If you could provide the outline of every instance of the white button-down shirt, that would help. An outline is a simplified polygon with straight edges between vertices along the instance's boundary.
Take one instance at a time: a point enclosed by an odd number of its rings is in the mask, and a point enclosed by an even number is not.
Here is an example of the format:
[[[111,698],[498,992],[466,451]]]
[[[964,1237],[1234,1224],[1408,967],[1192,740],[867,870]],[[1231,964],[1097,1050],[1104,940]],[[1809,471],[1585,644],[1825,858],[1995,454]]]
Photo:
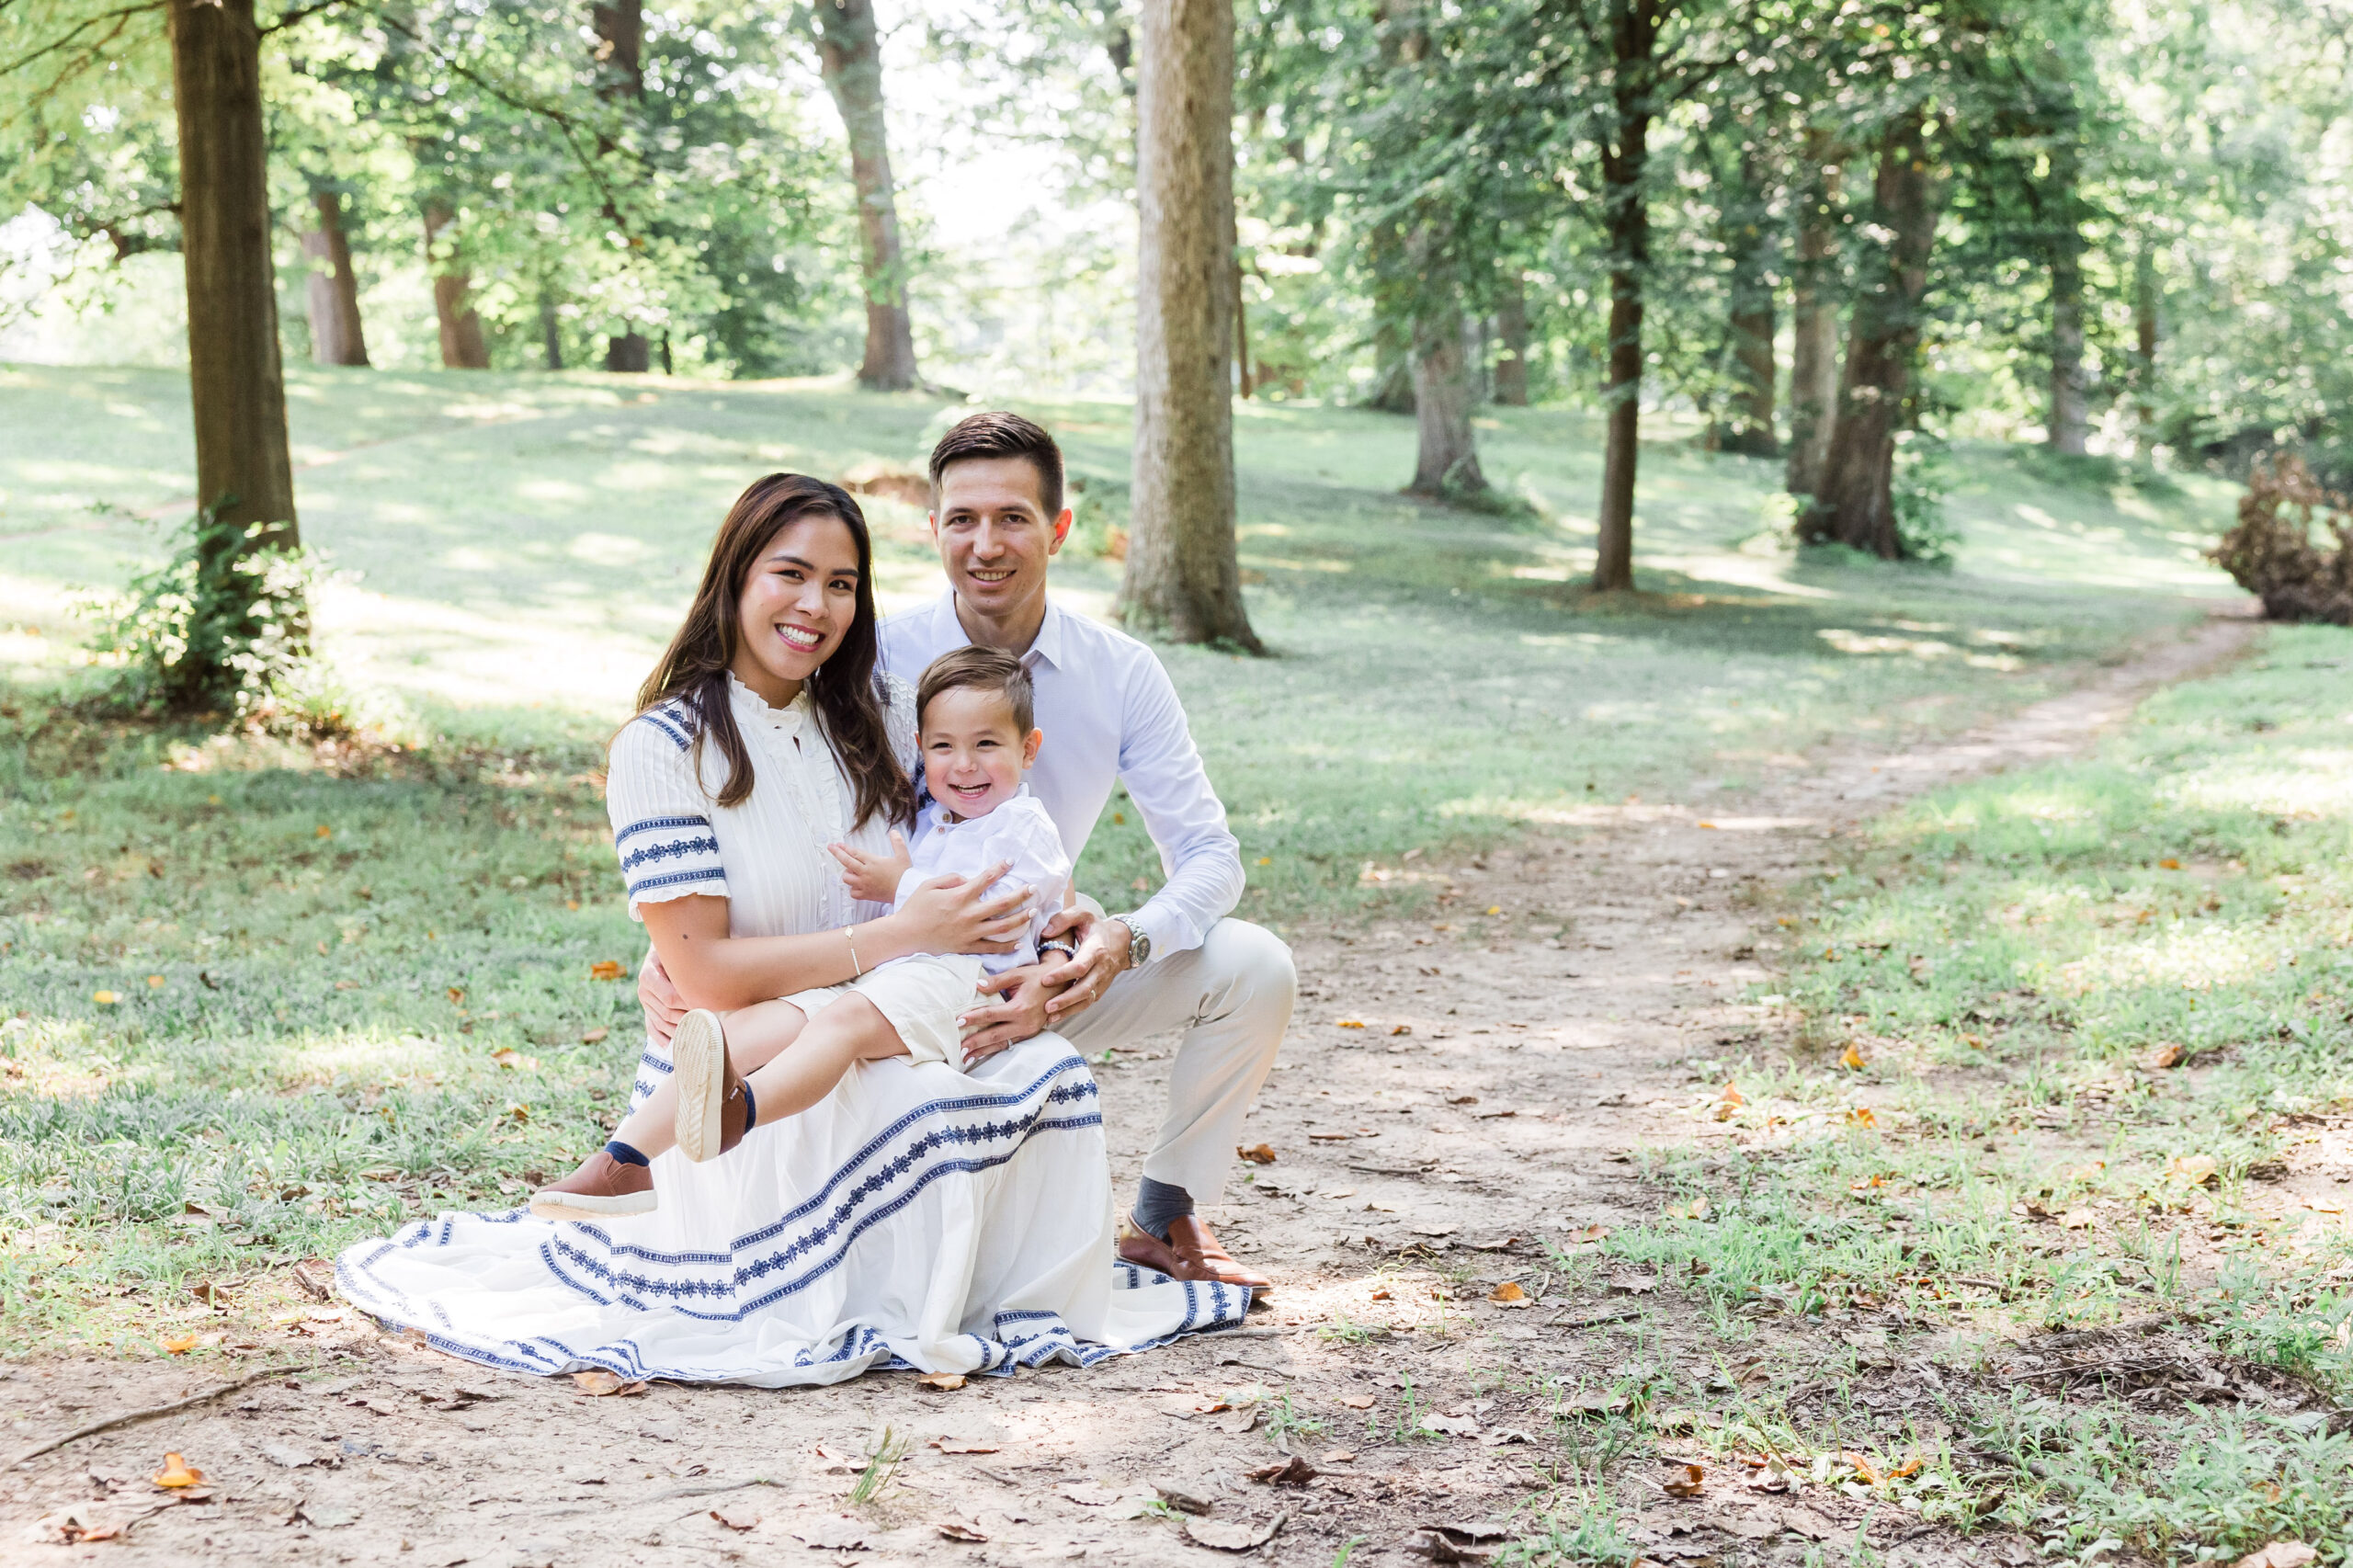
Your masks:
[[[1165,881],[1134,915],[1157,957],[1199,947],[1210,926],[1236,908],[1245,881],[1237,843],[1191,738],[1183,709],[1166,672],[1145,643],[1090,619],[1069,613],[1050,600],[1039,635],[1023,658],[1035,687],[1037,722],[1046,739],[1027,782],[1053,819],[1072,861],[1078,860],[1116,783],[1124,785],[1161,857]],[[881,627],[881,658],[889,673],[915,685],[930,661],[970,642],[955,611],[952,590],[933,604],[889,617]]]

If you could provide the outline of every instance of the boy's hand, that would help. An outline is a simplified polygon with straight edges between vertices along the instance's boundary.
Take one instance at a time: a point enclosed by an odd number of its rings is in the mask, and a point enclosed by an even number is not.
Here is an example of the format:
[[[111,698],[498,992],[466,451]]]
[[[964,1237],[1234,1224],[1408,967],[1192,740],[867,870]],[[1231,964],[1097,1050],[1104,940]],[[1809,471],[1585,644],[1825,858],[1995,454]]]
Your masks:
[[[844,882],[853,897],[869,903],[893,903],[900,881],[911,867],[911,858],[903,835],[895,829],[889,834],[893,852],[888,856],[872,855],[841,843],[831,844],[826,849],[845,869]]]

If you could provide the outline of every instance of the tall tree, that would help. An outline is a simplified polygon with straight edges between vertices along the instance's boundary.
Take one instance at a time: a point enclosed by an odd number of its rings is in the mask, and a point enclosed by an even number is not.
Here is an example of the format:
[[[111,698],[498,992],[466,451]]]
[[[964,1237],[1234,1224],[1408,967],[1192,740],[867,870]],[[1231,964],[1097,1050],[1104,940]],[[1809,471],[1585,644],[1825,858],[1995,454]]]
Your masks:
[[[2072,104],[2063,111],[2050,139],[2047,153],[2049,173],[2039,190],[2048,237],[2046,244],[2050,301],[2050,371],[2045,441],[2053,450],[2075,456],[2086,452],[2089,415],[2086,351],[2086,309],[2080,178],[2081,156]]]
[[[1607,418],[1593,588],[1605,591],[1632,588],[1633,516],[1643,360],[1643,286],[1650,259],[1649,137],[1661,105],[1659,43],[1663,28],[1678,0],[1607,0],[1608,121],[1599,133],[1603,219],[1608,236],[1609,305],[1603,397]]]
[[[1730,260],[1727,352],[1731,369],[1728,407],[1718,424],[1717,441],[1722,449],[1755,456],[1771,456],[1779,450],[1776,426],[1777,359],[1773,233],[1769,214],[1772,195],[1762,152],[1753,142],[1742,148],[1737,174],[1722,206],[1719,222]]]
[[[812,15],[824,78],[846,128],[858,210],[867,324],[864,356],[858,380],[874,390],[907,390],[919,381],[907,301],[907,282],[886,128],[878,34],[871,0],[813,0]]]
[[[1809,497],[1816,493],[1835,426],[1839,372],[1838,359],[1840,231],[1838,218],[1842,153],[1825,133],[1817,130],[1807,132],[1800,184],[1794,197],[1796,240],[1791,312],[1790,436],[1787,457],[1786,488],[1791,494]]]
[[[329,187],[313,192],[314,225],[301,233],[301,244],[310,269],[306,280],[306,301],[315,363],[331,366],[367,367],[369,361],[349,243],[344,223],[341,194]]]
[[[1529,400],[1528,358],[1531,344],[1524,275],[1516,264],[1506,267],[1500,278],[1495,308],[1496,335],[1500,347],[1493,367],[1494,403],[1504,405],[1527,407]]]
[[[1833,540],[1889,559],[1900,559],[1906,551],[1894,511],[1893,486],[1896,436],[1914,417],[1913,364],[1922,333],[1922,308],[1938,209],[1930,118],[1916,103],[1895,115],[1880,133],[1871,243],[1877,252],[1862,267],[1853,315],[1835,429],[1813,504],[1800,524],[1808,539]]]
[[[599,97],[630,106],[642,103],[645,96],[642,0],[597,0],[591,7],[592,29],[597,41],[595,53]],[[644,372],[651,369],[651,343],[633,324],[625,324],[623,333],[608,337],[606,369],[612,372]],[[618,221],[619,213],[608,203],[608,217]]]
[[[291,474],[274,276],[258,29],[252,0],[166,0],[180,170],[180,210],[199,502],[223,521],[256,525],[241,548],[300,546]]]
[[[1461,297],[1441,285],[1439,301],[1427,303],[1415,316],[1411,358],[1417,432],[1416,471],[1407,493],[1432,498],[1451,498],[1488,488],[1479,461],[1472,422],[1475,395],[1471,356],[1466,350],[1464,315],[1458,302],[1448,308],[1444,301]]]
[[[478,313],[469,299],[472,277],[462,254],[462,242],[443,237],[457,220],[457,212],[446,199],[429,196],[424,205],[425,239],[436,310],[441,361],[445,369],[488,369],[490,363],[486,340]]]
[[[1148,0],[1139,14],[1135,46],[1139,231],[1136,385],[1131,541],[1120,603],[1128,621],[1189,642],[1226,642],[1262,652],[1242,601],[1236,549],[1232,392],[1233,118],[1234,48],[1233,0]]]

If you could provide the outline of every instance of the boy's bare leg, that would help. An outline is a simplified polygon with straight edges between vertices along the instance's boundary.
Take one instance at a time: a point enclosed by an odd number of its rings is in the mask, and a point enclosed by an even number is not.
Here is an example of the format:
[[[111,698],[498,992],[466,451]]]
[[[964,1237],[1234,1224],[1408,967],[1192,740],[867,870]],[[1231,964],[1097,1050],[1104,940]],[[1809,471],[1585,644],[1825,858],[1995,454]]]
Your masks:
[[[677,1094],[675,1076],[668,1078],[617,1127],[607,1148],[592,1153],[573,1175],[534,1195],[530,1205],[535,1215],[541,1218],[583,1220],[613,1218],[651,1211],[656,1207],[649,1161],[675,1147]],[[764,1067],[790,1046],[808,1021],[801,1009],[779,999],[727,1014],[722,1020],[729,1055],[738,1063]],[[616,1145],[637,1154],[644,1164],[616,1158],[611,1150]]]
[[[754,1098],[758,1121],[764,1124],[805,1110],[828,1096],[856,1062],[907,1054],[906,1048],[886,1017],[865,996],[850,992],[824,1006],[774,1059],[746,1075],[746,1085]],[[734,1015],[728,1021],[728,1052],[740,1070],[742,1060],[735,1051]]]

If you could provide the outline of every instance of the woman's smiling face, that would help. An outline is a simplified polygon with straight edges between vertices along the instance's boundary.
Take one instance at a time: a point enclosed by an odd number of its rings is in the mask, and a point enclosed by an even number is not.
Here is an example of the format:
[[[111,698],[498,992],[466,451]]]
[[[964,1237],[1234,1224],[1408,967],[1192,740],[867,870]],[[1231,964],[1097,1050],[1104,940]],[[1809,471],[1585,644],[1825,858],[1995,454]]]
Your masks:
[[[739,593],[737,623],[738,643],[730,669],[772,707],[790,703],[811,674],[837,649],[856,619],[859,572],[857,544],[847,523],[829,514],[811,514],[785,526],[763,549]]]

